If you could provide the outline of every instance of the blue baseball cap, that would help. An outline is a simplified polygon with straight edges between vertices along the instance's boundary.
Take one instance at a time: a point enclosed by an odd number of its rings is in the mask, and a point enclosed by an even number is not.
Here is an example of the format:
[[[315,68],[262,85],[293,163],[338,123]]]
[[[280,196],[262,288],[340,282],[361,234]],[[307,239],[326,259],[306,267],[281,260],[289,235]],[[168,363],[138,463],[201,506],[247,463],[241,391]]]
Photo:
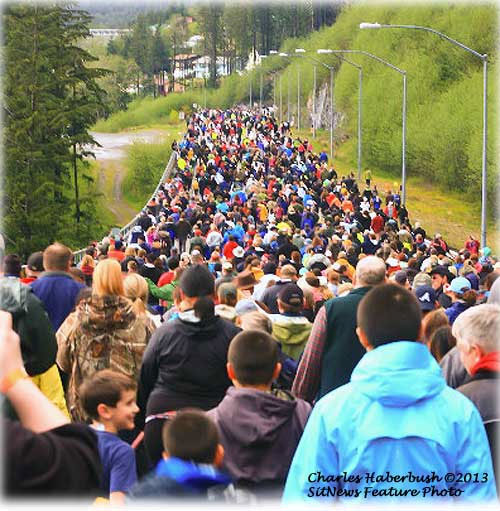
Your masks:
[[[467,291],[471,289],[471,284],[469,280],[467,278],[463,277],[458,277],[454,279],[453,279],[450,285],[450,290],[455,293],[460,295]]]

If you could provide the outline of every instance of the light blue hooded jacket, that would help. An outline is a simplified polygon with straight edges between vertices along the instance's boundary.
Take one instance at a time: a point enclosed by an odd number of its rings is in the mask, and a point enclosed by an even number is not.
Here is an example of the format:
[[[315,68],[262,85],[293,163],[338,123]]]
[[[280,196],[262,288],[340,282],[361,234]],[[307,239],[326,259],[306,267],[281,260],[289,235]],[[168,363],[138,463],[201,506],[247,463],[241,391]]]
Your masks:
[[[336,389],[319,400],[313,410],[294,456],[287,480],[283,498],[287,501],[332,499],[353,500],[345,495],[338,495],[338,489],[358,491],[358,500],[373,499],[373,503],[381,501],[379,496],[373,497],[372,490],[393,487],[398,490],[411,489],[418,490],[418,495],[398,498],[416,504],[418,499],[431,500],[437,496],[429,490],[424,494],[424,488],[434,486],[438,492],[448,490],[447,498],[488,500],[497,497],[489,445],[479,413],[473,404],[463,395],[447,386],[442,376],[440,368],[425,345],[415,342],[399,341],[383,345],[366,353],[353,371],[350,383]],[[415,477],[433,473],[443,480],[388,482],[375,482],[370,475],[407,475],[411,472]],[[358,477],[358,481],[321,481],[318,472],[324,477],[344,474]],[[474,478],[481,482],[460,482],[460,473],[478,473]],[[455,482],[444,481],[447,473],[452,473]],[[455,492],[449,492],[451,486],[461,491],[460,496]],[[330,494],[320,489],[329,486]],[[366,487],[372,488],[365,494]]]

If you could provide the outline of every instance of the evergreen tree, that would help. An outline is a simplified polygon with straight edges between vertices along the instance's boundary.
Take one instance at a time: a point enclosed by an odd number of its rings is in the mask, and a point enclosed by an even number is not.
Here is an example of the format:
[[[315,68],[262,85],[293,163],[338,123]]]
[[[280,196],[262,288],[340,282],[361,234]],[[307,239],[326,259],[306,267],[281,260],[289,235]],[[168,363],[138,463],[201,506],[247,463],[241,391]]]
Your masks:
[[[87,154],[83,149],[83,145],[94,142],[88,133],[89,126],[95,121],[100,90],[94,80],[104,72],[98,69],[89,70],[84,64],[92,57],[76,46],[76,41],[88,33],[88,17],[63,5],[43,5],[33,4],[8,5],[3,14],[4,28],[5,75],[4,101],[5,119],[5,231],[15,251],[24,256],[35,250],[41,249],[58,237],[70,225],[75,229],[81,214],[78,192],[78,169],[75,162]],[[75,204],[75,215],[71,214],[71,204]]]

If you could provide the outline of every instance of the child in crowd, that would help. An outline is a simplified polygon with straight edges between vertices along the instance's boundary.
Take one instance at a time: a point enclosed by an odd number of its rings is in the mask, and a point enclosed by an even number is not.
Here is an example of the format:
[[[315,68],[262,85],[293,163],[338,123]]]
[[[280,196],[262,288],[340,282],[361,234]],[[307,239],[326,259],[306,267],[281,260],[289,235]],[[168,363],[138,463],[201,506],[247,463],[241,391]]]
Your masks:
[[[102,496],[108,497],[112,505],[119,505],[124,503],[125,495],[128,491],[137,481],[137,474],[135,454],[131,446],[119,438],[117,434],[119,430],[132,430],[134,426],[134,419],[139,409],[136,404],[136,390],[135,383],[125,375],[111,370],[103,370],[96,373],[81,385],[80,391],[82,406],[85,412],[92,420],[92,425],[96,431],[98,438],[98,446],[103,468],[101,483]]]
[[[278,344],[270,335],[261,330],[247,330],[236,335],[231,342],[228,353],[227,373],[234,386],[230,387],[221,403],[215,408],[207,413],[216,423],[225,454],[223,466],[233,478],[237,487],[245,488],[259,495],[279,496],[283,488],[292,458],[303,431],[311,409],[310,405],[303,400],[294,398],[289,392],[282,390],[271,390],[271,385],[281,371]]]
[[[140,481],[131,491],[128,496],[133,499],[170,497],[182,499],[207,498],[211,500],[227,500],[227,487],[231,481],[229,477],[218,471],[224,457],[224,450],[219,442],[219,437],[216,427],[204,412],[193,409],[186,409],[177,413],[169,420],[165,424],[162,431],[163,452],[162,457],[155,470]]]

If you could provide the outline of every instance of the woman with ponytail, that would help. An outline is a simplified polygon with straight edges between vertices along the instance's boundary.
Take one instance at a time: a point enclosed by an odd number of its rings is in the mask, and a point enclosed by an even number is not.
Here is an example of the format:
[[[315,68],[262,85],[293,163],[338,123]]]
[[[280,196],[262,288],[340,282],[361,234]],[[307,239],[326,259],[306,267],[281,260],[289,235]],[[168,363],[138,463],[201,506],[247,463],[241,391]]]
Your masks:
[[[215,289],[213,276],[205,265],[194,265],[184,271],[179,282],[180,298],[178,317],[162,325],[153,335],[145,352],[139,380],[138,403],[142,414],[145,410],[145,445],[152,467],[160,460],[162,451],[161,431],[166,419],[166,413],[188,407],[193,407],[208,410],[215,407],[223,399],[226,390],[231,384],[226,372],[227,354],[230,341],[241,330],[230,322],[214,314]]]
[[[459,315],[470,307],[476,304],[477,296],[475,292],[471,287],[471,282],[466,278],[461,276],[452,280],[451,285],[444,291],[452,299],[452,305],[445,310],[448,319],[451,326],[454,322]]]
[[[148,285],[145,278],[135,273],[128,274],[123,281],[125,296],[133,302],[133,309],[137,316],[144,318],[145,322],[149,324],[148,327],[151,333],[158,327],[161,325],[161,316],[158,314],[152,314],[148,308]]]

